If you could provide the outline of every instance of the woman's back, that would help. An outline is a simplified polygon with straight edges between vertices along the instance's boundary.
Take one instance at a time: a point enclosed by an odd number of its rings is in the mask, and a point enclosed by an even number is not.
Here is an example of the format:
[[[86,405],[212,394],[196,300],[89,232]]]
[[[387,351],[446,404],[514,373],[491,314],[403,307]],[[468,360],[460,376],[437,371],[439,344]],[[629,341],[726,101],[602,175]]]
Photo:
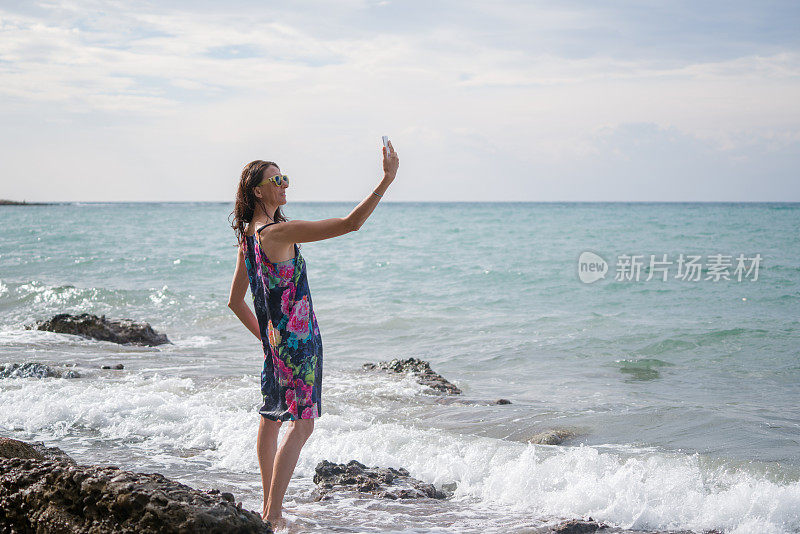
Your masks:
[[[267,418],[279,421],[314,418],[321,415],[322,342],[312,303],[305,262],[296,243],[294,244],[295,256],[287,261],[271,262],[261,246],[260,233],[269,224],[263,226],[251,235],[245,235],[244,248],[246,266],[263,345],[265,357],[261,380],[263,404],[259,412]]]

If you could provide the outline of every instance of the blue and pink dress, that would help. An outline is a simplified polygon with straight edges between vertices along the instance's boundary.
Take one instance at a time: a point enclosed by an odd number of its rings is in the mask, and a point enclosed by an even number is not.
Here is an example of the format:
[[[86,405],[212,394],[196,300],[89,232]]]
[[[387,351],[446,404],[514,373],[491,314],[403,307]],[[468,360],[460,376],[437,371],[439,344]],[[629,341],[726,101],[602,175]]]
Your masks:
[[[295,258],[275,263],[271,262],[261,247],[259,238],[261,230],[274,222],[261,227],[251,236],[244,235],[244,256],[265,356],[261,377],[261,392],[263,400],[259,413],[270,420],[279,421],[315,418],[321,416],[321,396],[323,352],[321,336],[313,308],[307,277],[306,264],[298,245],[294,244]]]

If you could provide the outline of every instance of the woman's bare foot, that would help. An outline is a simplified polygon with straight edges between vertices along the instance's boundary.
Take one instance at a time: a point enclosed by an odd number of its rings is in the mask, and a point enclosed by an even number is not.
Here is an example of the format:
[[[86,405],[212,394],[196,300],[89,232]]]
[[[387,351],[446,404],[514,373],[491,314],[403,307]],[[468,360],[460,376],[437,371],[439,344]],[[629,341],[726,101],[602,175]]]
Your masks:
[[[281,516],[271,516],[267,515],[264,519],[265,521],[269,522],[273,530],[277,530],[281,529],[286,526],[286,520]]]
[[[270,512],[267,506],[262,507],[261,519],[265,521],[269,521],[273,522],[277,520],[282,520],[283,518],[282,514],[282,510],[276,514],[275,512]]]

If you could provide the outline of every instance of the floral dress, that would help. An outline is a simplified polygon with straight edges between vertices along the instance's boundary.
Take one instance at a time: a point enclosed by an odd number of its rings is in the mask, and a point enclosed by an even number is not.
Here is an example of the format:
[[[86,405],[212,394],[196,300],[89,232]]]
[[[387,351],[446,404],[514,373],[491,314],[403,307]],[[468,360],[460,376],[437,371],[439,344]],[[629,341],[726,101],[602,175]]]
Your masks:
[[[306,264],[298,245],[294,243],[295,257],[287,261],[271,263],[260,246],[260,231],[274,222],[261,227],[251,236],[245,236],[244,246],[245,262],[265,356],[261,377],[261,392],[264,403],[258,411],[262,416],[275,421],[280,421],[315,418],[321,415],[322,355],[322,342],[312,303],[307,277]]]

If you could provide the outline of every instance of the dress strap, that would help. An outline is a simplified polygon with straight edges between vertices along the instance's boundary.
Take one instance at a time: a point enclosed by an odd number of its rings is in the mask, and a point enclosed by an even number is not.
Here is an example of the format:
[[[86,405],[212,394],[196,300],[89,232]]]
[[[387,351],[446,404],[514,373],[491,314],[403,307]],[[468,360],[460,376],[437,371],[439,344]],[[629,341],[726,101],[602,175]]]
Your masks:
[[[262,226],[256,230],[256,233],[260,233],[260,231],[264,229],[266,227],[273,224],[278,224],[275,222],[271,222],[273,223],[268,223]]]
[[[293,260],[298,258],[300,253],[299,245],[296,243],[293,244],[294,251],[294,255]],[[277,224],[279,222],[271,222],[273,223],[268,223],[262,226],[256,230],[256,234],[260,234],[261,230],[273,224]],[[269,261],[268,257],[266,261]],[[264,254],[263,251],[262,249],[262,254]],[[255,238],[255,233],[254,236]]]

